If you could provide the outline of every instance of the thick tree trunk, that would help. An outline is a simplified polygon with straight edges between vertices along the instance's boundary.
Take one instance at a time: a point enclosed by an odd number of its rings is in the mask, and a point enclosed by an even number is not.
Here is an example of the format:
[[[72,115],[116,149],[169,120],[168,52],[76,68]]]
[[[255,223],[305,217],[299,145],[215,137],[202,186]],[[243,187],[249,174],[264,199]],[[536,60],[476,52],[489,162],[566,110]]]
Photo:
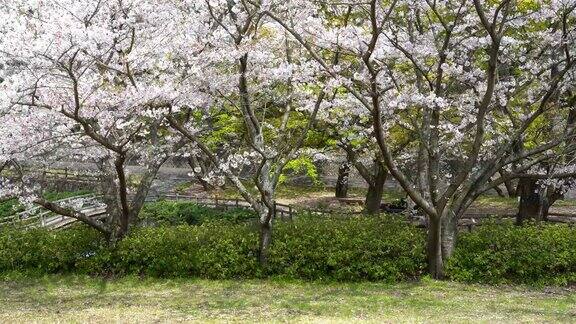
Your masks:
[[[339,166],[337,182],[336,181],[335,192],[335,197],[338,198],[346,198],[347,196],[349,185],[350,163],[348,162],[344,162]]]
[[[269,249],[271,244],[272,236],[272,225],[274,213],[274,209],[267,209],[264,213],[260,218],[260,225],[259,248],[259,261],[261,266],[266,267],[268,264],[269,253]]]
[[[446,217],[442,222],[441,236],[442,256],[443,260],[446,260],[452,256],[456,243],[457,239],[458,223],[458,217]]]
[[[428,261],[428,269],[431,276],[436,279],[444,279],[445,276],[444,267],[446,260],[452,256],[455,246],[457,238],[457,233],[458,217],[449,214],[450,212],[443,214],[443,218],[439,219],[428,217],[427,255]]]
[[[549,211],[551,206],[559,199],[563,198],[563,194],[557,190],[551,189],[549,187],[549,189],[544,197],[544,200],[542,208],[542,212],[541,212],[543,221],[544,220],[548,220]]]
[[[517,225],[522,225],[524,221],[529,220],[543,221],[547,220],[550,208],[556,201],[562,197],[562,194],[558,191],[551,187],[545,187],[543,188],[538,185],[536,179],[522,178],[519,182],[519,188],[520,200],[518,212],[516,219]]]
[[[377,162],[375,166],[375,174],[373,178],[369,183],[368,190],[365,199],[365,213],[371,215],[376,215],[380,213],[381,209],[381,203],[384,189],[384,185],[387,178],[387,171],[381,163]]]
[[[508,197],[516,197],[518,196],[517,189],[512,182],[512,180],[503,181],[506,188],[507,194],[508,192]]]
[[[428,270],[431,276],[436,279],[444,279],[444,266],[442,250],[442,225],[441,220],[429,217],[428,218],[427,252]]]
[[[103,178],[101,184],[101,190],[103,194],[103,200],[106,206],[107,217],[105,222],[110,231],[108,239],[113,244],[121,239],[125,234],[122,229],[122,220],[121,222],[122,215],[120,203],[118,199],[118,186],[111,170],[104,169],[103,173],[108,175]],[[106,164],[104,164],[103,168],[106,168]]]
[[[543,204],[544,202],[540,193],[538,184],[536,179],[526,178],[520,178],[518,186],[518,192],[520,199],[517,216],[516,217],[516,225],[522,225],[527,220],[531,219],[540,221],[542,218]]]
[[[381,209],[381,203],[383,192],[383,183],[380,185],[369,185],[367,193],[365,199],[365,204],[364,208],[366,214],[372,215],[376,215],[380,213]]]

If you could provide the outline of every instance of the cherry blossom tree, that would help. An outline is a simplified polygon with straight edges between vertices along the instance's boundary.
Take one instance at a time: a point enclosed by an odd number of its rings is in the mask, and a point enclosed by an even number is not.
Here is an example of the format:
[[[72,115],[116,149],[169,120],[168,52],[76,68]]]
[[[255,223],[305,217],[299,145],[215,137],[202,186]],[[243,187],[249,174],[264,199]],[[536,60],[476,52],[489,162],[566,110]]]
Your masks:
[[[573,135],[574,130],[571,125],[555,138],[515,155],[512,148],[528,129],[548,113],[566,114],[565,110],[552,99],[574,80],[574,1],[456,1],[381,1],[373,0],[360,3],[343,3],[339,1],[278,3],[269,1],[260,4],[252,2],[286,29],[328,73],[340,81],[346,92],[370,113],[374,133],[384,161],[389,171],[428,218],[428,260],[430,273],[436,277],[443,277],[443,263],[451,255],[455,242],[458,219],[481,193],[504,180],[497,172],[519,161],[523,162],[519,171],[530,167],[532,162]],[[389,141],[390,131],[397,124],[418,133],[418,144],[412,154],[417,172],[408,173],[402,170],[401,161],[392,152]],[[344,28],[334,24],[316,13],[329,11],[341,15],[351,7],[355,22]],[[328,51],[341,53],[346,57],[338,67],[332,67],[327,62]]]
[[[189,27],[172,49],[171,56],[183,67],[181,89],[187,95],[166,105],[167,119],[174,130],[193,145],[192,155],[204,154],[217,169],[213,174],[217,182],[223,176],[234,186],[259,215],[260,231],[260,263],[266,264],[276,206],[276,188],[287,165],[301,155],[301,149],[323,103],[325,90],[318,86],[317,63],[306,59],[281,27],[243,1],[205,1],[183,3],[177,7],[188,16],[181,23]],[[242,128],[237,132],[226,134],[227,142],[219,141],[219,155],[210,143],[210,134],[219,129],[206,126],[210,121],[227,116],[229,123],[240,123]],[[241,181],[241,172],[247,164],[256,166],[250,185]]]
[[[124,236],[141,209],[153,180],[160,166],[184,144],[176,138],[162,135],[162,116],[144,113],[145,109],[179,96],[175,89],[175,79],[170,77],[173,61],[166,55],[165,48],[172,41],[170,31],[177,30],[171,22],[169,8],[161,1],[84,1],[48,0],[44,1],[0,1],[1,14],[0,61],[7,71],[4,76],[2,100],[3,124],[2,154],[22,162],[35,162],[49,167],[52,162],[63,160],[97,163],[109,217],[104,224],[69,206],[63,206],[47,201],[30,189],[28,181],[21,181],[19,193],[27,195],[24,200],[38,204],[58,214],[76,218],[90,225],[116,241]],[[128,159],[137,159],[146,169],[138,184],[130,184],[126,168]]]

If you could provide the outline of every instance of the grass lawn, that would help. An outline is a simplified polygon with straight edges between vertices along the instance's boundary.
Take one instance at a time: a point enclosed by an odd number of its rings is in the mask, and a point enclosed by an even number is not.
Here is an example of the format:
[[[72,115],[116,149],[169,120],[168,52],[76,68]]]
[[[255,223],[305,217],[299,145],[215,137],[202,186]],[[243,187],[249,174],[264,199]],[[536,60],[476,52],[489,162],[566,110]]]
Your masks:
[[[169,280],[126,278],[110,281],[85,277],[59,276],[50,276],[39,279],[0,280],[0,322],[166,322],[181,321],[214,322],[218,321],[273,322],[347,322],[360,320],[371,322],[576,322],[576,290],[560,288],[535,288],[504,286],[496,287],[424,280],[418,283],[387,284],[381,283],[314,283],[295,281],[265,280],[219,281],[184,279]]]

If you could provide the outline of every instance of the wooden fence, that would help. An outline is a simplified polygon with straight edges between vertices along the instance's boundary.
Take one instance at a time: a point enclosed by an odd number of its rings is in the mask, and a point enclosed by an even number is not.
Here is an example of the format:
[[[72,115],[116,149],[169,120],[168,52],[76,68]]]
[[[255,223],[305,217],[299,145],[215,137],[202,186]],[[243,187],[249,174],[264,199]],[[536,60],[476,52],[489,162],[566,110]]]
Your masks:
[[[223,199],[216,197],[212,198],[206,197],[200,197],[175,193],[171,194],[155,195],[147,197],[147,201],[151,202],[160,200],[187,201],[201,205],[218,209],[227,210],[234,208],[252,209],[251,205],[239,198],[233,199]],[[49,181],[84,184],[92,188],[95,182],[99,181],[99,177],[94,175],[82,173],[65,168],[63,169],[42,170],[41,176],[45,181]],[[497,221],[504,221],[510,219],[514,219],[515,214],[503,214],[497,215],[485,213],[467,213],[458,223],[458,227],[462,230],[472,231],[476,226],[481,226],[484,221],[489,218]],[[10,223],[25,222],[29,224],[37,220],[43,225],[48,218],[55,216],[39,207],[34,208],[7,218],[0,219],[0,226]],[[307,209],[286,204],[276,203],[274,210],[274,217],[278,219],[292,219],[297,213],[307,213],[320,216],[326,216],[333,215],[335,211],[330,211],[314,209]],[[576,215],[570,214],[550,213],[548,222],[568,223],[572,225],[576,224]],[[422,216],[414,218],[407,218],[407,220],[416,225],[422,227],[426,227],[426,221]],[[345,212],[341,215],[362,215],[361,211],[357,212]],[[74,199],[83,197],[71,197],[58,202],[66,202]],[[91,195],[91,199],[95,199],[98,197]]]

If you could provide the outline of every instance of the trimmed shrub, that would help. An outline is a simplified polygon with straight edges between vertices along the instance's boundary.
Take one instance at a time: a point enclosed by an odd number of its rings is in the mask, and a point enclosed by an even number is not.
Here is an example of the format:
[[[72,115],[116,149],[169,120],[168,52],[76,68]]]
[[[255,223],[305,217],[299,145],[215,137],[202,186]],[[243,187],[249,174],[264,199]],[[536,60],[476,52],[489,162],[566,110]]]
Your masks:
[[[258,276],[259,270],[256,257],[258,244],[256,232],[244,225],[238,225],[227,223],[209,223],[198,226],[186,226],[147,228],[138,229],[120,243],[114,253],[114,261],[111,266],[117,274],[136,274],[160,277],[187,276],[217,279]]]
[[[250,223],[237,224],[227,221],[210,221],[198,226],[183,225],[137,228],[114,247],[108,247],[94,230],[82,228],[51,232],[44,230],[17,231],[13,230],[0,232],[0,272],[15,271],[46,273],[75,271],[97,275],[126,275],[130,274],[160,277],[194,277],[223,279],[274,276],[309,279],[346,280],[377,280],[394,281],[417,277],[425,266],[423,232],[402,221],[390,217],[368,218],[347,218],[343,219],[302,217],[292,222],[280,222],[276,224],[268,268],[262,269],[258,263],[258,229]]]
[[[229,222],[208,222],[198,226],[180,226],[137,229],[120,243],[110,259],[112,272],[119,274],[136,274],[160,277],[187,276],[207,278],[245,278],[266,276],[279,276],[291,278],[341,280],[375,280],[394,281],[417,277],[425,267],[423,231],[414,228],[402,221],[391,217],[367,218],[323,218],[301,217],[293,222],[278,222],[275,226],[268,267],[262,270],[257,261],[258,247],[258,230],[248,224],[236,224]],[[95,265],[94,269],[103,268]]]
[[[461,281],[491,283],[519,283],[540,285],[545,284],[566,284],[576,281],[576,228],[565,225],[551,224],[516,226],[510,223],[484,225],[472,232],[461,235],[457,244],[453,257],[448,260],[446,272],[450,278]]]
[[[192,202],[164,201],[149,203],[144,206],[139,216],[140,221],[145,224],[166,225],[181,225],[185,224],[192,225],[198,225],[207,222],[225,220],[235,222],[242,222],[256,217],[255,211],[239,208],[234,208],[224,211],[199,205]]]
[[[270,273],[293,278],[347,280],[371,280],[396,281],[418,277],[426,267],[424,232],[393,216],[341,218],[319,218],[310,216],[300,218],[293,222],[277,223],[274,233],[270,256]]]
[[[42,229],[19,230],[15,229],[1,229],[0,234],[0,272],[9,271],[15,271],[45,273],[56,273],[77,271],[79,263],[93,255],[102,248],[103,240],[97,231],[82,226],[78,226],[64,231],[49,231]]]

